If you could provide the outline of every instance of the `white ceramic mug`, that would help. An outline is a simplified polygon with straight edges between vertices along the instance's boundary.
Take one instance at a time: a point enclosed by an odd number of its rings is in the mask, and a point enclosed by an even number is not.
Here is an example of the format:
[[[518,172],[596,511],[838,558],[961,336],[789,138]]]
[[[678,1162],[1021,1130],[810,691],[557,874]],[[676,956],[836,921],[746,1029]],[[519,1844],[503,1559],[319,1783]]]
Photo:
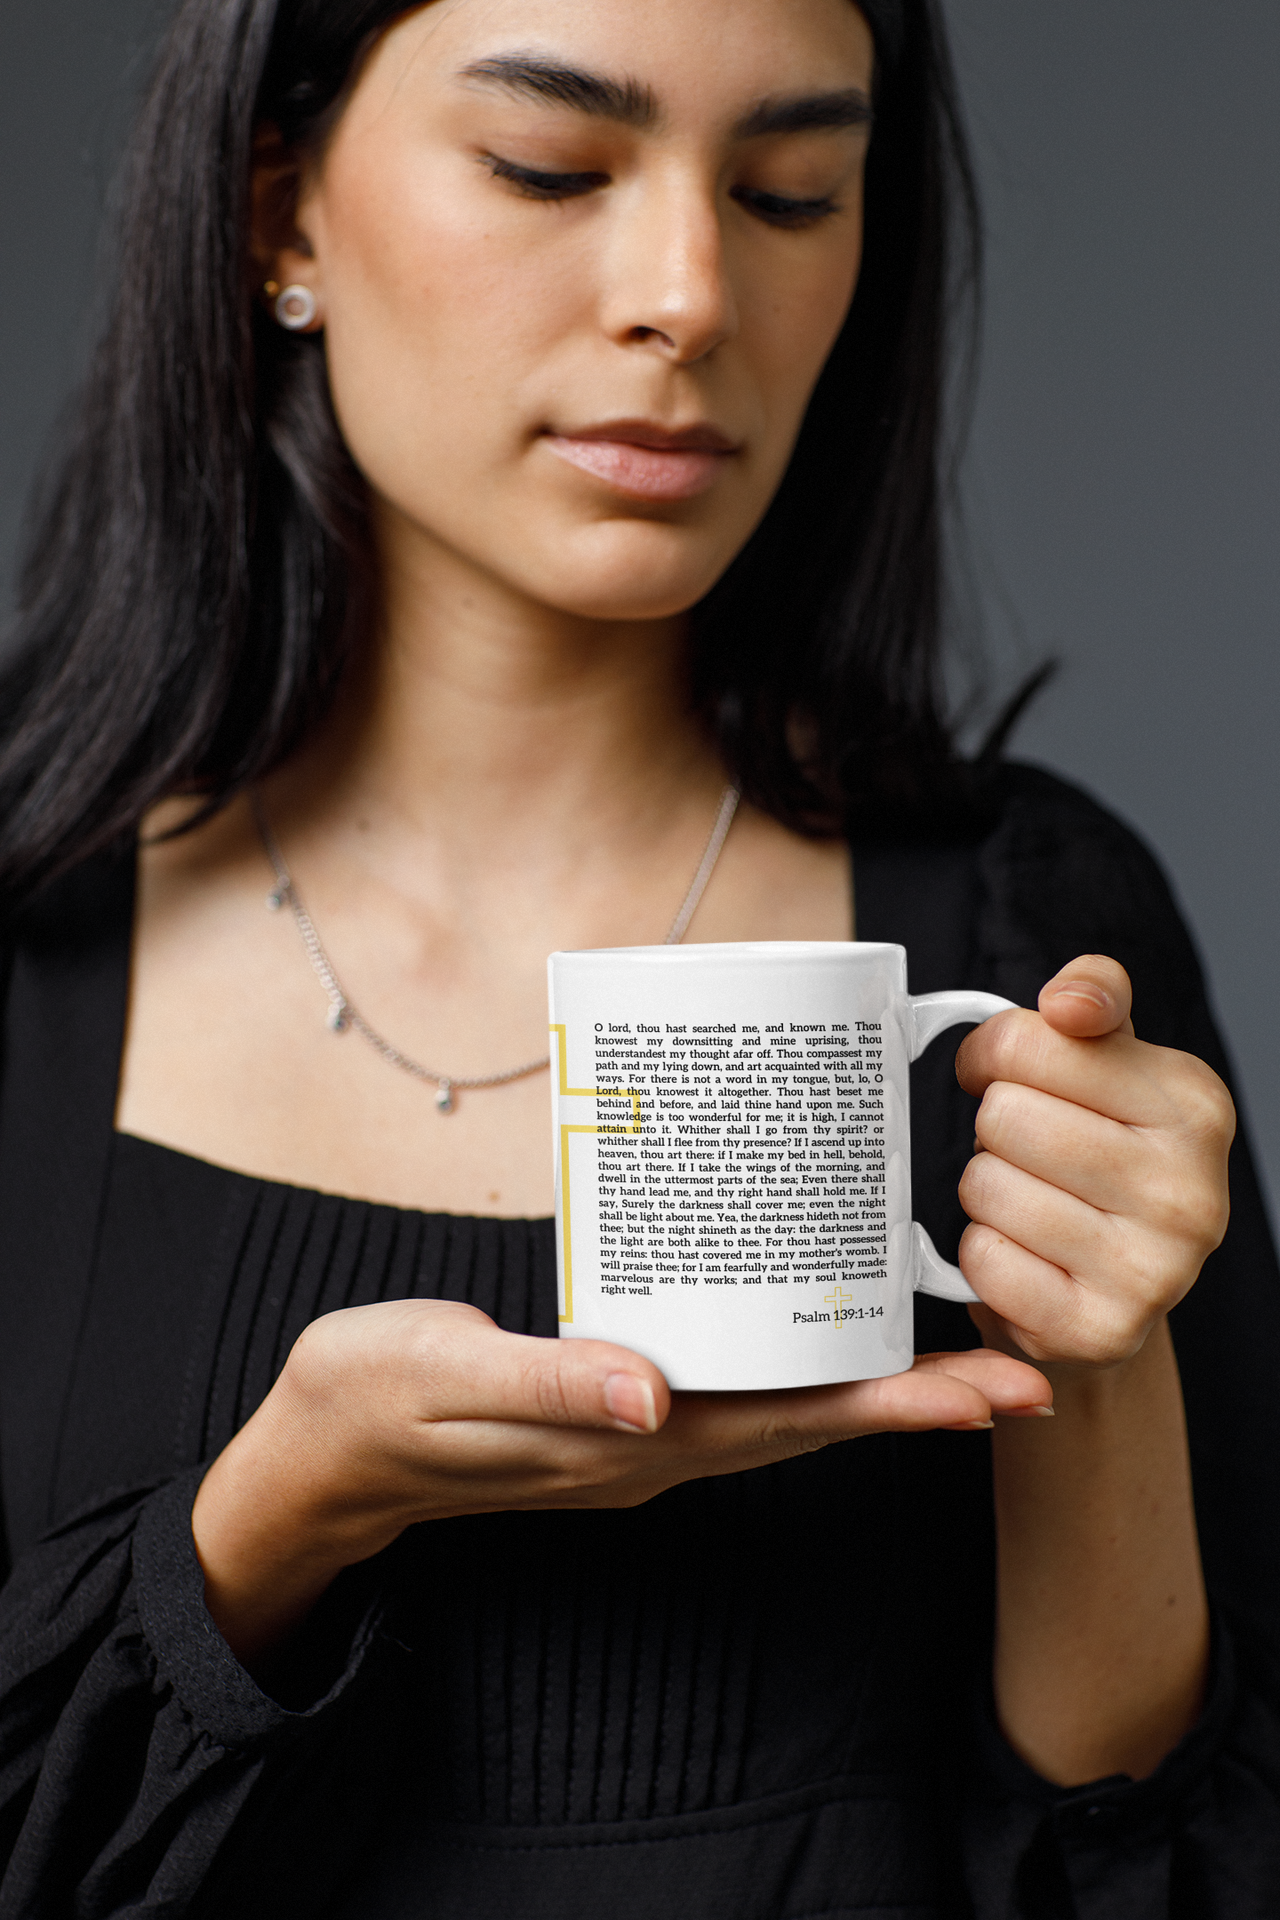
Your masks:
[[[934,1036],[953,1023],[979,1023],[1012,1003],[981,991],[908,995],[905,948],[887,944],[815,942],[670,946],[555,953],[549,962],[561,1337],[606,1339],[647,1356],[676,1389],[756,1389],[806,1386],[899,1373],[913,1364],[913,1292],[967,1302],[977,1297],[911,1218],[908,1067]]]

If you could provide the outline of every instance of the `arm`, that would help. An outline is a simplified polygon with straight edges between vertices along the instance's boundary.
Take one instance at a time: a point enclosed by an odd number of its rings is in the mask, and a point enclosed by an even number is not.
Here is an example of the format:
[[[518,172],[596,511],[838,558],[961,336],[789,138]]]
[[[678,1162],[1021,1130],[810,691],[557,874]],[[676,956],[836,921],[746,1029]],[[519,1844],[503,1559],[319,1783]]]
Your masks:
[[[984,1094],[977,1125],[979,1152],[965,1175],[961,1195],[974,1223],[962,1243],[962,1264],[986,1305],[973,1314],[991,1342],[1042,1361],[1055,1387],[1056,1418],[1002,1429],[995,1440],[999,1612],[994,1673],[997,1708],[1009,1742],[1040,1775],[1062,1785],[1151,1772],[1195,1722],[1208,1658],[1208,1617],[1195,1524],[1181,1387],[1166,1318],[1226,1229],[1226,1158],[1235,1122],[1226,1088],[1201,1062],[1133,1038],[1127,978],[1113,962],[1090,958],[1072,963],[1041,994],[1041,1014],[1006,1016],[967,1040],[959,1066],[965,1085]]]
[[[1010,1743],[1037,1773],[1064,1786],[1124,1773],[1137,1779],[1149,1773],[1193,1725],[1201,1705],[1208,1658],[1208,1613],[1195,1526],[1181,1389],[1167,1321],[1160,1320],[1134,1358],[1098,1372],[1067,1366],[1047,1367],[1055,1392],[1055,1421],[1000,1422],[993,1437],[998,1551],[998,1614],[994,1680],[997,1710]]]

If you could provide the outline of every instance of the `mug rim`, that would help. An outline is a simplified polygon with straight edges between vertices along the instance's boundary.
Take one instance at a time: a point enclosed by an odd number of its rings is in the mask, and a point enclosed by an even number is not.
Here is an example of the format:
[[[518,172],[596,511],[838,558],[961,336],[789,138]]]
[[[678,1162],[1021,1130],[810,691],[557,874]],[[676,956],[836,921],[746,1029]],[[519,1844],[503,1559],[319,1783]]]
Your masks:
[[[888,955],[906,956],[906,947],[899,943],[856,941],[758,941],[754,942],[699,942],[677,945],[656,944],[640,946],[555,950],[548,957],[549,961],[583,959],[658,959],[666,963],[724,961],[731,963],[763,958],[821,960],[845,962],[855,958]]]

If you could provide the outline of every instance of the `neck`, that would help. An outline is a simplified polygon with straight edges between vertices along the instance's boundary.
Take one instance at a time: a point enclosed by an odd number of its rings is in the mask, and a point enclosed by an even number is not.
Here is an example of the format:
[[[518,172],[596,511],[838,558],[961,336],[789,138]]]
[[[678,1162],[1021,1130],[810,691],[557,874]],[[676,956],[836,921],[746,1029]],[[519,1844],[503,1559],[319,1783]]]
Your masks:
[[[302,808],[313,822],[376,818],[382,829],[451,840],[461,853],[479,851],[496,837],[545,847],[549,832],[568,853],[580,843],[627,842],[670,826],[689,806],[703,813],[725,776],[688,696],[685,618],[624,621],[569,614],[523,598],[447,552],[398,551],[390,541],[376,638],[349,673],[326,726],[285,775],[274,804]]]

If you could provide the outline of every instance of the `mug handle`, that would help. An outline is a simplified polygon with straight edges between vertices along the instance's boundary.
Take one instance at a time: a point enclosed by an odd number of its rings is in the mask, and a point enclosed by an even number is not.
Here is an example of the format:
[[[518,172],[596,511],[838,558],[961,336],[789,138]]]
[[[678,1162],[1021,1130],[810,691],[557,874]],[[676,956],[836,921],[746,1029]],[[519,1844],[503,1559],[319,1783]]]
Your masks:
[[[961,1023],[980,1024],[997,1013],[1013,1009],[1015,1003],[989,993],[963,990],[950,990],[909,998],[909,1059],[914,1062],[937,1035],[950,1026]],[[959,1267],[942,1260],[926,1231],[917,1221],[912,1223],[912,1290],[964,1305],[980,1300],[967,1283]]]

